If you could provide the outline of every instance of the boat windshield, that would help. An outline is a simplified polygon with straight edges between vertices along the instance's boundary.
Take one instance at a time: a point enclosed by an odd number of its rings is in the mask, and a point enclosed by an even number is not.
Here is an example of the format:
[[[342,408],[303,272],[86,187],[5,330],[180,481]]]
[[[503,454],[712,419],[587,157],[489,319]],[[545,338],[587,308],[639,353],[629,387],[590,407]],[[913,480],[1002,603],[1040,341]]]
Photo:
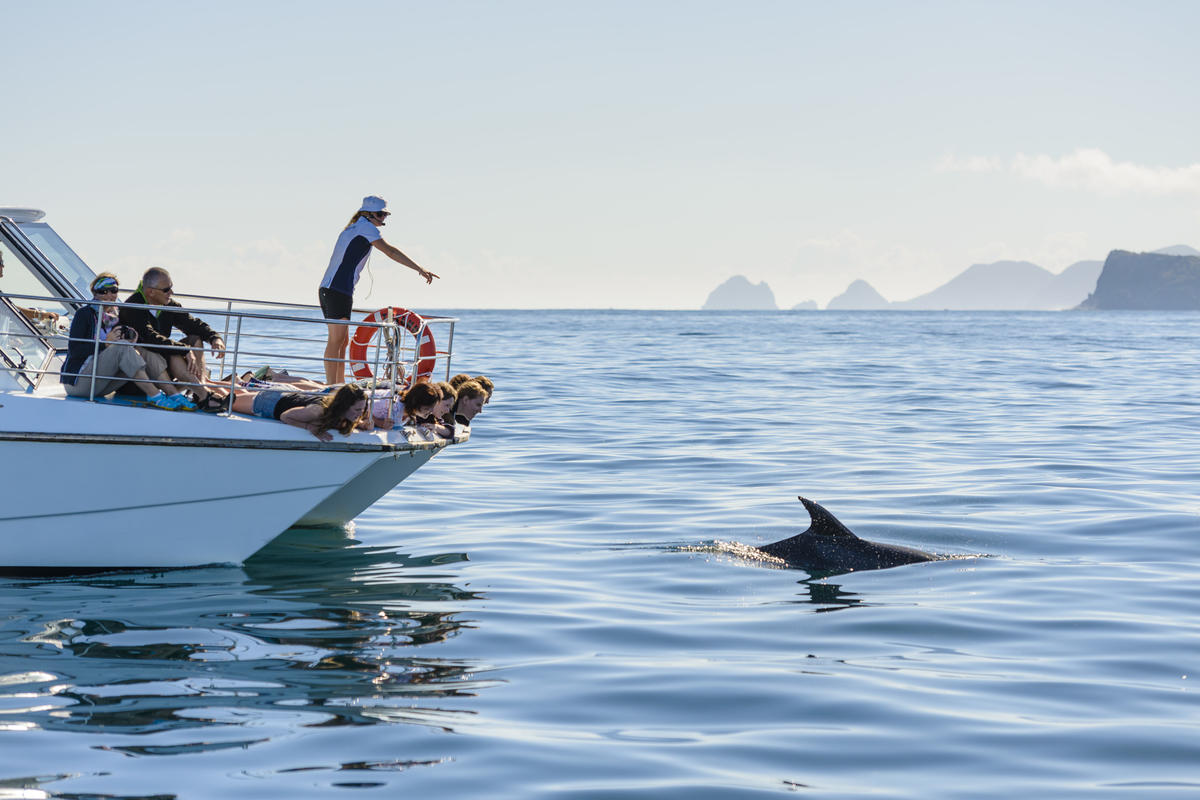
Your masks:
[[[4,240],[0,238],[0,292],[12,294],[42,296],[60,294],[47,279],[25,262]],[[65,302],[56,302],[48,300],[26,300],[15,297],[12,302],[19,307],[48,311],[64,316],[73,313],[75,307]],[[90,297],[90,292],[83,296]]]
[[[17,224],[19,228],[78,291],[81,298],[91,297],[90,286],[95,277],[95,273],[66,243],[46,222],[26,222]]]
[[[27,385],[37,384],[38,377],[37,370],[41,369],[51,353],[46,342],[34,334],[16,307],[0,300],[0,390],[25,389]]]

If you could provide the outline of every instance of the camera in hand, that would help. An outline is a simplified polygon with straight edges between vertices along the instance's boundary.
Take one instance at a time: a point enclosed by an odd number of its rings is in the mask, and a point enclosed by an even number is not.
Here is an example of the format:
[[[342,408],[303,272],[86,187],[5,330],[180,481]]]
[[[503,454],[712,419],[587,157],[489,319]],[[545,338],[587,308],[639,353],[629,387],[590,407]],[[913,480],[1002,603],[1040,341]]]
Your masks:
[[[136,341],[137,339],[137,335],[134,329],[126,325],[121,325],[118,330],[121,338],[125,340]]]

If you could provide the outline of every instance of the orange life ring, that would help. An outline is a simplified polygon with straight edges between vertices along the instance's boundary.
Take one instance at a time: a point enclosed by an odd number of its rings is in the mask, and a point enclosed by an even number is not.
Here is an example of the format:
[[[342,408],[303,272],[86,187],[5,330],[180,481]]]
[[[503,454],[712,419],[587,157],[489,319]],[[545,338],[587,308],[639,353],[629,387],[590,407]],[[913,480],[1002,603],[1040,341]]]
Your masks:
[[[424,319],[416,313],[400,307],[381,308],[367,315],[362,322],[368,323],[386,321],[390,310],[394,322],[402,325],[415,337],[420,337],[417,348],[419,357],[416,372],[416,379],[427,378],[433,374],[437,352],[434,340],[428,326],[424,326]],[[372,377],[372,371],[367,362],[367,348],[379,329],[361,324],[355,331],[349,346],[349,358],[353,374],[359,378]]]

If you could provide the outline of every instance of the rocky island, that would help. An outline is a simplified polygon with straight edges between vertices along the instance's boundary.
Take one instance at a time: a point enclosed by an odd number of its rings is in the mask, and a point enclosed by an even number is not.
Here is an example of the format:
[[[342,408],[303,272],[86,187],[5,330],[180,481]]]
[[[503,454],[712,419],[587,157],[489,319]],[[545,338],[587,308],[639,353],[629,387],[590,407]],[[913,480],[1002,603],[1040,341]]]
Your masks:
[[[734,275],[711,292],[701,310],[777,310],[774,294],[766,282],[752,284],[744,275]]]
[[[1110,253],[1105,261],[1094,291],[1077,308],[1084,310],[1200,310],[1200,255],[1174,255],[1162,252],[1142,253],[1115,250]]]

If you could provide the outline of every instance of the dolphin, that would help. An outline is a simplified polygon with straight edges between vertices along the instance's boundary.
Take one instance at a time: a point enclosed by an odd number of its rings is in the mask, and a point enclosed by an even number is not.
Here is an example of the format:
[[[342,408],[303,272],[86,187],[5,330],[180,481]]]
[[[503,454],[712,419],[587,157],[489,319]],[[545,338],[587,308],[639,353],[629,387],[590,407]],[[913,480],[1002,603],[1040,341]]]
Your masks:
[[[791,565],[812,571],[833,572],[839,573],[860,570],[888,568],[901,565],[936,560],[938,556],[912,548],[869,541],[859,538],[822,506],[803,497],[798,497],[811,516],[811,526],[804,532],[792,537],[756,548]]]

